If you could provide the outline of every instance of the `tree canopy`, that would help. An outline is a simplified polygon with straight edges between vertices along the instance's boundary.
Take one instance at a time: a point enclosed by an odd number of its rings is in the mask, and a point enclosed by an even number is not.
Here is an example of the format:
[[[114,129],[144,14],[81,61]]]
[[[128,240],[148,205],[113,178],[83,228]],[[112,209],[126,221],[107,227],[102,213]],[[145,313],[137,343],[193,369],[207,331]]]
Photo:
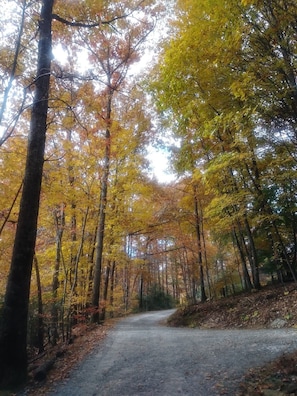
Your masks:
[[[164,5],[161,0],[97,1],[4,1],[0,27],[0,275],[0,388],[26,380],[28,359],[34,352],[70,339],[73,326],[147,309],[157,309],[197,302],[259,288],[268,282],[297,281],[296,193],[297,93],[296,80],[297,7],[294,1],[177,0]],[[171,170],[176,176],[175,182],[163,183],[151,176],[148,154],[151,144],[169,153]],[[137,74],[135,66],[146,52],[153,60]]]

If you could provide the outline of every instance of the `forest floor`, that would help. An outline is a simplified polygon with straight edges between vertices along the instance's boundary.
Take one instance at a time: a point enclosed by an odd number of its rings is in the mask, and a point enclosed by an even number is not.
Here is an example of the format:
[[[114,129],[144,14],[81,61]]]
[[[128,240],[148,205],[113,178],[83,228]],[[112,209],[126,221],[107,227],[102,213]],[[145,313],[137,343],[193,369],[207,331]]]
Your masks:
[[[297,284],[288,284],[284,286],[274,287],[270,286],[254,293],[244,294],[179,309],[169,320],[169,326],[184,326],[205,329],[230,329],[235,328],[252,329],[288,327],[297,329]],[[21,391],[18,395],[38,396],[46,395],[53,385],[68,377],[69,373],[74,366],[85,358],[105,337],[114,324],[116,320],[107,320],[104,325],[96,326],[81,325],[74,329],[73,343],[69,345],[57,346],[55,350],[49,350],[41,359],[32,363],[31,378],[25,390]],[[270,396],[297,395],[297,351],[292,351],[291,355],[285,355],[259,369],[250,370],[242,382],[238,393],[243,396]],[[33,380],[34,366],[39,366],[49,360],[52,355],[56,356],[57,352],[62,356],[56,359],[53,368],[48,372],[46,380],[38,382]],[[0,396],[4,395],[0,391]]]
[[[177,311],[168,321],[169,326],[184,326],[205,329],[228,329],[233,328],[252,329],[275,328],[297,328],[297,284],[291,284],[266,287],[259,291],[252,293],[246,293],[235,296],[186,307]],[[270,396],[297,395],[297,351],[292,351],[292,354],[284,355],[272,362],[260,368],[256,368],[249,371],[242,382],[240,388],[240,395],[245,396]]]

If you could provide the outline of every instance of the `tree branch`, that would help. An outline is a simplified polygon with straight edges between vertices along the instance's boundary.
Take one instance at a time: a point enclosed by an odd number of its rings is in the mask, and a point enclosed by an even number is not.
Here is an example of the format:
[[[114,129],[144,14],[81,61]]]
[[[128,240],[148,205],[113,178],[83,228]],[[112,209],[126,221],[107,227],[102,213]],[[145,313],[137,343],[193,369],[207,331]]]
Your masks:
[[[111,24],[117,20],[127,17],[131,14],[129,13],[116,17],[115,17],[108,21],[102,21],[90,23],[85,22],[71,21],[65,19],[56,14],[52,14],[52,19],[56,20],[68,26],[76,27],[89,28],[97,27],[101,25]]]
[[[11,205],[4,219],[3,223],[0,228],[0,236],[6,224],[9,220],[9,218],[11,214],[13,208],[20,193],[23,186],[23,181],[22,181],[13,200]]]
[[[79,27],[86,28],[90,28],[97,27],[101,25],[106,25],[111,24],[116,21],[127,17],[133,14],[133,12],[137,10],[138,8],[145,0],[140,0],[137,5],[133,8],[132,7],[131,11],[126,14],[121,15],[113,18],[107,21],[102,21],[90,23],[84,22],[74,21],[70,21],[64,18],[63,18],[56,14],[52,14],[52,19],[62,23],[68,26]]]

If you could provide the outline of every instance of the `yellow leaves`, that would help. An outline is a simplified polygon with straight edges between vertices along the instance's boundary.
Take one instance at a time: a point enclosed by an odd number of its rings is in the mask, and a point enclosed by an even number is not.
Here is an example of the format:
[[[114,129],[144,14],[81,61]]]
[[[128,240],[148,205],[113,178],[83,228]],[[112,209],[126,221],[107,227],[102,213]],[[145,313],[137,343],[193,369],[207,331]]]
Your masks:
[[[233,95],[237,98],[241,99],[243,101],[247,100],[246,99],[246,94],[245,90],[244,90],[241,82],[237,81],[236,81],[232,83],[230,88]]]
[[[247,6],[255,4],[259,2],[259,0],[241,0],[241,2],[243,6]]]
[[[25,142],[23,138],[16,137],[6,142],[6,145],[0,148],[0,227],[1,231],[0,240],[0,289],[5,291],[5,285],[8,273],[14,238],[15,234],[18,216],[19,208],[20,195],[24,170],[24,165],[26,153]]]
[[[242,5],[246,7],[253,6],[260,6],[263,1],[264,0],[241,0]]]
[[[235,98],[237,98],[241,100],[242,101],[246,101],[250,98],[251,94],[253,97],[253,86],[255,83],[255,78],[253,73],[248,73],[246,72],[241,75],[239,79],[236,80],[232,83],[230,87],[231,91]]]
[[[211,180],[212,177],[216,183],[219,180],[227,187],[224,180],[230,180],[230,186],[234,182],[233,177],[235,177],[243,172],[244,172],[244,163],[248,160],[249,156],[247,152],[225,151],[226,152],[218,153],[216,156],[209,164],[205,173],[205,178],[209,183],[213,184]]]
[[[248,197],[245,192],[241,192],[229,194],[228,193],[222,194],[212,199],[206,210],[206,215],[211,217],[215,219],[215,221],[220,218],[224,220],[229,223],[232,218],[241,218],[246,211],[246,204],[248,201]]]

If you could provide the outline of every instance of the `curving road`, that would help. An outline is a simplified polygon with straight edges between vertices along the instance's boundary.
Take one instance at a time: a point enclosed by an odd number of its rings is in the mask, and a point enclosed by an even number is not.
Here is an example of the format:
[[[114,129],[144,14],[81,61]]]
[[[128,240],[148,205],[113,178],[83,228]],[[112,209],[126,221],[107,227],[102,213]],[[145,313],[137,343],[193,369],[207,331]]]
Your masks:
[[[241,378],[249,368],[259,366],[283,353],[297,349],[297,331],[292,329],[270,330],[205,330],[182,328],[169,328],[161,324],[173,311],[161,311],[132,316],[121,320],[109,334],[103,343],[88,356],[83,363],[73,370],[67,382],[61,384],[49,395],[54,396],[174,396],[178,395],[205,396],[227,395],[235,396]]]

